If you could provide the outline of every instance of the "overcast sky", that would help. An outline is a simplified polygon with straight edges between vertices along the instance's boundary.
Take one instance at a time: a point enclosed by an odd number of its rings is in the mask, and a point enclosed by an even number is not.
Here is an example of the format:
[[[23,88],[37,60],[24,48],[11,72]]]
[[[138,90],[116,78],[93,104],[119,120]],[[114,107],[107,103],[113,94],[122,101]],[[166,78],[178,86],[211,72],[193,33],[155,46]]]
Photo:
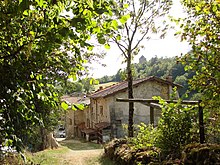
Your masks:
[[[171,29],[164,39],[155,40],[143,41],[142,44],[145,48],[142,49],[139,54],[135,57],[133,62],[137,63],[140,56],[144,55],[148,60],[157,55],[157,57],[168,57],[179,56],[182,54],[180,53],[185,53],[189,51],[190,49],[189,45],[185,42],[180,42],[180,38],[175,37],[174,35],[175,31]],[[116,46],[112,45],[110,50],[105,50],[107,53],[106,57],[100,62],[106,64],[106,67],[103,67],[102,65],[95,63],[92,65],[93,69],[90,72],[94,78],[100,78],[106,75],[110,76],[116,74],[117,72],[120,68],[124,68],[127,64],[122,64],[123,58],[121,55],[120,51]],[[175,18],[184,17],[185,13],[184,15],[181,4],[178,1],[174,0],[175,2],[170,13],[170,15],[177,17]]]

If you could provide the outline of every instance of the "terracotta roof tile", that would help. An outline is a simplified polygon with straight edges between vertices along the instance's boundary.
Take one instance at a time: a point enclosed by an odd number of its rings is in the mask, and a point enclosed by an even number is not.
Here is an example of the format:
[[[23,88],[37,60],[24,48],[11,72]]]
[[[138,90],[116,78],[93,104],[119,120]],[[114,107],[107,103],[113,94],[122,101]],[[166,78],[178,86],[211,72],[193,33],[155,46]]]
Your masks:
[[[103,89],[103,90],[98,91],[91,95],[89,96],[92,98],[106,97],[108,96],[124,90],[128,88],[127,81],[124,81],[119,83]],[[155,81],[163,83],[172,85],[173,86],[182,87],[181,85],[177,84],[174,83],[167,80],[162,79],[154,76],[151,76],[146,78],[135,80],[133,82],[133,86],[140,84],[147,81]]]
[[[61,99],[71,104],[84,104],[89,105],[90,104],[90,100],[87,96],[86,98],[81,97],[71,96],[65,95],[67,96],[62,96],[62,98]]]

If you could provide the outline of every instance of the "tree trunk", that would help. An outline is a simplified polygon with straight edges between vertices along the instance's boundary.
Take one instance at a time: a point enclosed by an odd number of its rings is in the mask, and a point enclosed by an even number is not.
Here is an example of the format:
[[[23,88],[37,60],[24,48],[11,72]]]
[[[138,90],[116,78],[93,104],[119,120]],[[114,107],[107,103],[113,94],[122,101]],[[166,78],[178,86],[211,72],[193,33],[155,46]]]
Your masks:
[[[131,65],[131,53],[128,53],[127,64],[127,74],[128,78],[127,76],[128,86],[128,97],[129,99],[133,99],[133,79]],[[134,136],[133,132],[134,132],[133,124],[134,108],[134,104],[133,102],[129,102],[129,112],[128,127],[128,137],[132,137]]]
[[[41,135],[41,139],[42,141],[41,146],[41,150],[44,150],[49,148],[54,149],[54,148],[58,148],[59,145],[55,138],[54,139],[53,132],[48,133],[45,128],[41,127],[40,129]]]
[[[40,150],[45,150],[46,148],[47,139],[46,132],[45,128],[41,127],[40,126],[40,131],[41,141],[41,145]]]

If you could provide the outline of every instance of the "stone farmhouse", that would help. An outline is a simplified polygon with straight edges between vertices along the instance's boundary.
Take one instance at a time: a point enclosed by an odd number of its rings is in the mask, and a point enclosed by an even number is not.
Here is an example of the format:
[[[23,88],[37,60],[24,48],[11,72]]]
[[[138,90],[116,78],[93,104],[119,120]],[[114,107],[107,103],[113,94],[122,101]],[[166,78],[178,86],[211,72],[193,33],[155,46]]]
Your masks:
[[[111,138],[116,137],[120,137],[124,136],[123,125],[126,125],[128,122],[128,103],[116,102],[116,98],[128,98],[127,93],[128,89],[126,80],[111,86],[104,89],[99,90],[90,96],[90,109],[86,113],[86,124],[87,128],[94,129],[96,128],[97,123],[109,123],[111,129],[110,134],[105,136],[110,136]],[[172,92],[173,86],[178,88],[182,86],[173,83],[169,78],[165,80],[157,77],[152,76],[146,78],[135,80],[133,82],[133,86],[134,98],[152,99],[153,96],[160,96],[164,99],[169,99]],[[140,103],[134,103],[134,123],[139,124],[142,122],[148,124],[150,123],[150,108]],[[160,116],[160,112],[158,109],[154,114],[154,120],[156,124]],[[105,125],[108,126],[108,124]]]
[[[116,102],[116,98],[128,98],[127,94],[128,90],[127,83],[128,82],[124,81],[105,88],[100,87],[100,89],[88,97],[82,96],[63,96],[62,99],[71,104],[75,104],[82,103],[88,105],[87,109],[74,111],[70,109],[66,113],[65,118],[65,122],[66,138],[83,137],[90,141],[95,139],[99,142],[105,142],[111,138],[124,136],[126,132],[125,132],[123,128],[128,122],[128,103],[122,102]],[[153,96],[160,96],[164,99],[169,99],[172,92],[173,86],[179,88],[181,86],[172,82],[170,78],[165,80],[157,77],[152,76],[146,78],[135,80],[133,82],[133,86],[134,98],[152,99]],[[144,105],[140,103],[134,103],[134,123],[139,124],[142,122],[148,124],[150,123],[150,107]],[[157,125],[158,120],[160,116],[160,110],[154,110],[154,124]]]
[[[66,138],[68,139],[77,137],[81,137],[82,136],[81,131],[86,128],[85,127],[86,112],[89,111],[89,107],[88,107],[83,110],[79,110],[79,109],[75,111],[71,109],[71,107],[66,111],[63,121],[64,119],[64,125],[66,133]],[[77,96],[63,96],[62,99],[63,100],[72,105],[75,104],[83,104],[87,106],[89,106],[90,102],[89,98],[88,98],[84,95],[79,95]]]

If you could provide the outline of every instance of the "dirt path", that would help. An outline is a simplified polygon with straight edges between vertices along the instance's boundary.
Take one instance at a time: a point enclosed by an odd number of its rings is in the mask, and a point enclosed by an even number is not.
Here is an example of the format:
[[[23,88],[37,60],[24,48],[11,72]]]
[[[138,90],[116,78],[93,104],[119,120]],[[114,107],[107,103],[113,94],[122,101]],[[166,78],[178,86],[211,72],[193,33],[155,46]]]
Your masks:
[[[103,146],[95,143],[87,142],[80,140],[66,140],[58,142],[61,144],[61,145],[68,148],[67,152],[64,154],[59,155],[62,156],[61,161],[62,161],[61,164],[66,165],[113,165],[111,161],[109,159],[103,158],[103,155],[104,151]]]
[[[71,150],[66,154],[64,154],[62,158],[63,162],[61,162],[62,164],[71,165],[101,165],[99,161],[99,159],[102,155],[103,153],[103,149],[95,149],[93,150],[87,150],[75,151]]]

